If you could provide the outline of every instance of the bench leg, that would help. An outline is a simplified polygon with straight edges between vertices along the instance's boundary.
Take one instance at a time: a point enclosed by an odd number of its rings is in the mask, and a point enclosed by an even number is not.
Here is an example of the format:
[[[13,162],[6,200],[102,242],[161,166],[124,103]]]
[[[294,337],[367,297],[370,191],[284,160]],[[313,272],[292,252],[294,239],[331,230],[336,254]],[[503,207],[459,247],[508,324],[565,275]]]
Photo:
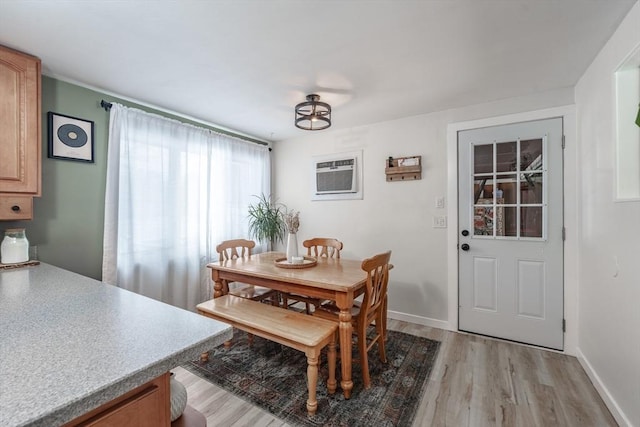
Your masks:
[[[334,394],[337,387],[337,383],[335,374],[336,366],[336,346],[335,333],[332,340],[328,345],[328,356],[327,354],[329,375],[327,382],[327,388],[329,394]]]
[[[307,405],[308,415],[312,416],[316,413],[317,409],[316,389],[317,385],[318,373],[318,354],[307,353],[308,367],[307,366],[308,388],[308,396]]]

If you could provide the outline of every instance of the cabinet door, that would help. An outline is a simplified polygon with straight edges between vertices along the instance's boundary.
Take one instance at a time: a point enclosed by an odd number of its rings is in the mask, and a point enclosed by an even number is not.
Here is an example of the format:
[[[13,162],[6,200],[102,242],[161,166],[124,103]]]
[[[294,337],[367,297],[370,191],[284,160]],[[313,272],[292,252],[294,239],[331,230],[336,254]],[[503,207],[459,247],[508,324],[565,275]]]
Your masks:
[[[36,195],[40,195],[41,118],[40,109],[40,66],[40,59],[0,46],[0,159],[0,193],[26,193]]]

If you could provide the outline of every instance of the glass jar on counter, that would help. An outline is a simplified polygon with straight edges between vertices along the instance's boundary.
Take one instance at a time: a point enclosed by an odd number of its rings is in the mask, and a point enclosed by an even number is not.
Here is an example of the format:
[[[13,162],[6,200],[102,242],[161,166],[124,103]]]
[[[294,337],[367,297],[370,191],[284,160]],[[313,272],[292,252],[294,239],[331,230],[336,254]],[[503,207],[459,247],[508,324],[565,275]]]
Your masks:
[[[25,230],[24,228],[11,228],[5,230],[4,237],[0,246],[0,263],[5,264],[14,264],[29,261],[29,243],[26,237]]]

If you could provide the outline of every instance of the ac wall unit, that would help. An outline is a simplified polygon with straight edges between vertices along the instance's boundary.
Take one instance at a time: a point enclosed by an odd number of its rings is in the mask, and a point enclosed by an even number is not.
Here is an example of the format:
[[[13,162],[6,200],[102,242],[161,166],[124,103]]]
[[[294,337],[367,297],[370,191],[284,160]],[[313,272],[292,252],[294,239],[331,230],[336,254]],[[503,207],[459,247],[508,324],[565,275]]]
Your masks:
[[[328,160],[315,161],[315,195],[321,195],[334,194],[353,193],[357,193],[357,161],[356,157],[350,157],[346,158],[340,158]]]

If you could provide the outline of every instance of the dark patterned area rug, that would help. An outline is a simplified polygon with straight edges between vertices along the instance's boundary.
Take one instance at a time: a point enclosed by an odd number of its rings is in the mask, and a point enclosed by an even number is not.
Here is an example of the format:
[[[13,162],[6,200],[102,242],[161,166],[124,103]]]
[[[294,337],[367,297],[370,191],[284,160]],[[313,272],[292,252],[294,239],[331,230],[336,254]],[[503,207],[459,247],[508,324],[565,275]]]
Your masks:
[[[321,362],[317,392],[318,412],[312,417],[308,417],[306,410],[307,389],[306,380],[306,356],[301,352],[255,336],[253,345],[249,347],[246,333],[235,330],[231,348],[219,347],[211,351],[208,363],[193,362],[183,365],[185,369],[266,410],[290,424],[297,426],[343,426],[348,427],[363,426],[411,426],[439,348],[439,342],[390,330],[386,346],[388,362],[384,365],[379,359],[377,345],[369,353],[371,389],[363,390],[361,371],[358,363],[353,365],[353,389],[351,399],[345,400],[339,385],[340,360],[337,367],[338,389],[334,395],[328,395],[326,387],[327,369],[325,351]]]

